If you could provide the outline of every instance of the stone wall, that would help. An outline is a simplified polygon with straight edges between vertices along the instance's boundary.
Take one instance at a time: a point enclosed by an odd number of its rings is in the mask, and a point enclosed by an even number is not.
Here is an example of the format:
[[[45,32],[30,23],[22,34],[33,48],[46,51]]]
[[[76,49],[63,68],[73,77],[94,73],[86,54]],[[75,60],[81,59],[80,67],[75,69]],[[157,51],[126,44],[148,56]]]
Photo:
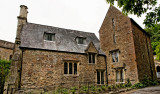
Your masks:
[[[149,77],[150,78],[156,79],[155,66],[153,58],[152,48],[151,47],[150,36],[145,33],[145,30],[144,32],[135,24],[137,23],[132,22],[133,33],[134,37],[134,42],[136,55],[136,59],[138,71],[138,76],[139,80],[143,80],[145,76]]]
[[[125,70],[125,79],[130,79],[132,83],[135,83],[141,81],[143,78],[144,80],[145,75],[151,78],[156,79],[155,68],[153,60],[152,48],[151,47],[150,38],[146,32],[130,18],[121,13],[119,10],[112,6],[111,6],[105,18],[101,28],[100,31],[100,35],[101,47],[105,52],[107,56],[108,79],[111,80],[116,78],[115,70],[118,68],[124,68]],[[112,61],[112,57],[110,53],[110,51],[116,50],[117,48],[120,52],[119,53],[119,62],[117,63],[113,63]],[[115,41],[113,40],[114,38],[115,35]]]
[[[1,40],[0,41],[0,59],[6,60],[10,60],[12,56],[13,52],[14,43],[9,42]]]
[[[89,64],[88,59],[88,55],[86,54],[69,53],[65,52],[58,52],[42,50],[38,50],[34,49],[35,50],[29,49],[27,49],[23,51],[23,57],[22,62],[23,60],[22,67],[21,84],[21,88],[44,88],[51,89],[60,87],[64,87],[69,88],[74,86],[78,86],[80,84],[87,84],[87,82],[96,82],[96,70],[104,70],[106,73],[106,67],[105,56],[102,56],[98,55],[97,57],[96,64]],[[64,62],[77,62],[78,66],[78,73],[79,74],[75,75],[64,74]],[[105,82],[106,80],[106,74],[105,77]]]
[[[137,65],[135,60],[136,60],[134,44],[132,31],[130,18],[121,13],[119,10],[112,6],[109,9],[107,14],[105,18],[101,28],[99,32],[100,33],[100,37],[101,47],[105,53],[107,57],[107,67],[108,77],[109,83],[115,83],[116,77],[116,69],[121,68],[122,68],[125,70],[124,75],[124,79],[127,80],[128,78],[130,79],[132,83],[134,83],[138,82],[138,76]],[[119,51],[119,62],[115,63],[112,62],[112,57],[110,53],[110,51],[116,50],[117,48]],[[114,43],[113,37],[115,33],[115,38],[116,42]],[[114,27],[113,24],[113,18],[114,20]]]

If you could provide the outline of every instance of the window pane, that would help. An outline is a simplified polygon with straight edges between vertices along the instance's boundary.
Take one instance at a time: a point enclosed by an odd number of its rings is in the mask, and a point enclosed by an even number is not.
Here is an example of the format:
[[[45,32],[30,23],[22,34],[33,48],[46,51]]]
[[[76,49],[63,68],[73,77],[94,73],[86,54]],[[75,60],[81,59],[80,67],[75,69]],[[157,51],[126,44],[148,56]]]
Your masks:
[[[64,74],[68,74],[68,64],[66,63],[64,63]]]
[[[97,84],[100,84],[100,73],[101,72],[97,71]]]
[[[116,74],[116,82],[119,82],[119,71],[117,69]]]
[[[101,72],[101,84],[104,84],[104,72]]]
[[[74,63],[74,74],[77,74],[77,63]]]
[[[92,63],[95,63],[95,54],[92,54]]]
[[[92,63],[91,58],[92,60],[91,54],[89,54],[89,63]]]
[[[44,40],[54,41],[55,39],[55,34],[49,33],[44,33]]]
[[[118,61],[118,50],[115,55],[115,59],[117,63]]]
[[[115,57],[113,52],[112,55],[112,62],[115,62]]]
[[[72,74],[72,63],[69,63],[69,74]]]
[[[123,69],[121,69],[120,72],[120,78],[121,80],[119,81],[123,82],[124,80],[124,76]]]
[[[78,38],[78,44],[83,44],[83,38]]]

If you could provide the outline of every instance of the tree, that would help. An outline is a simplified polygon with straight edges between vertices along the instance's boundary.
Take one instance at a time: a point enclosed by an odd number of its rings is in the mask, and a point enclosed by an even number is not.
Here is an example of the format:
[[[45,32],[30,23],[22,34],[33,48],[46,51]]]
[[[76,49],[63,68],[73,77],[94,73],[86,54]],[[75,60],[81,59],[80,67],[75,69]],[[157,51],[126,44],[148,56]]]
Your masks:
[[[139,16],[140,16],[145,13],[149,11],[151,12],[147,13],[146,18],[144,21],[144,24],[148,27],[154,26],[154,24],[156,24],[160,22],[160,5],[159,7],[155,7],[156,3],[157,5],[157,0],[105,0],[109,3],[113,5],[114,5],[115,1],[116,3],[117,1],[118,7],[122,8],[122,12],[125,14],[133,14]]]
[[[160,24],[155,24],[155,25],[150,27],[146,27],[145,31],[148,32],[151,36],[151,43],[153,51],[153,54],[156,55],[157,55],[157,59],[160,60]]]
[[[155,50],[157,58],[155,59],[160,60],[160,40],[159,43],[156,47],[156,50]]]

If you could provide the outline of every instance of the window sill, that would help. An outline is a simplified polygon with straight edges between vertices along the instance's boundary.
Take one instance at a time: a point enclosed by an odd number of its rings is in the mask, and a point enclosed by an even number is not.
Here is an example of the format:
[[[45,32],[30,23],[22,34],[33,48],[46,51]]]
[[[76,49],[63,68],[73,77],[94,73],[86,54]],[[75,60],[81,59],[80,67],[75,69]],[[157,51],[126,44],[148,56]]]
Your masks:
[[[64,76],[71,76],[76,77],[80,75],[78,74],[64,74]]]
[[[90,65],[95,65],[95,63],[87,63]]]
[[[54,42],[56,41],[44,40],[42,41],[49,42]]]
[[[124,84],[126,82],[116,82],[116,84]]]

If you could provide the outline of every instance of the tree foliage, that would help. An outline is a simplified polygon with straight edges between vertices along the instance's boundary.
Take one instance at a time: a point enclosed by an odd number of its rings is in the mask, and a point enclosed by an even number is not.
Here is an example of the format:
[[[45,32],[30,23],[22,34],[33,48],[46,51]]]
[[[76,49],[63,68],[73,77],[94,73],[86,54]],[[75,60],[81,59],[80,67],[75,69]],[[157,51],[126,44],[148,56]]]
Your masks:
[[[118,7],[122,8],[122,12],[125,14],[133,14],[139,16],[140,16],[148,11],[149,11],[149,14],[148,12],[145,21],[144,19],[144,24],[148,27],[150,27],[154,25],[155,24],[159,23],[160,21],[160,5],[159,7],[155,7],[156,3],[157,5],[157,0],[106,0],[107,2],[113,5],[114,5],[115,1],[116,3],[117,1]]]
[[[145,29],[151,36],[151,43],[154,54],[157,55],[157,59],[160,60],[160,24],[155,24],[154,26],[148,27]]]
[[[1,60],[0,61],[0,94],[2,94],[4,85],[5,79],[9,72],[11,61]]]

